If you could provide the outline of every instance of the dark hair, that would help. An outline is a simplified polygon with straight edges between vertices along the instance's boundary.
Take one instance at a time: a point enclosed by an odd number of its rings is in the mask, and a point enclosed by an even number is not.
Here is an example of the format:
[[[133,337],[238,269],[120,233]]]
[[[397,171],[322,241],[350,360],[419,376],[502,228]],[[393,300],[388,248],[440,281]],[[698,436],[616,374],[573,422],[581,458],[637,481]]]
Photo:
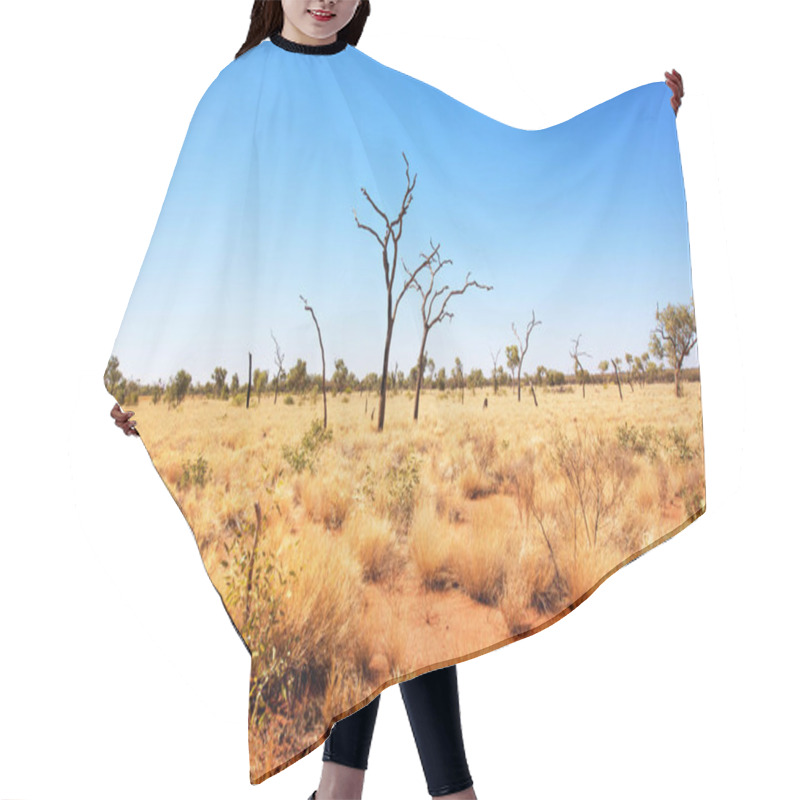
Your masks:
[[[284,19],[282,4],[279,0],[255,0],[251,13],[251,21],[246,40],[234,57],[237,58],[275,33],[280,33],[283,27]],[[361,0],[351,20],[337,33],[337,40],[346,40],[348,44],[355,46],[358,42],[370,11],[370,0]]]

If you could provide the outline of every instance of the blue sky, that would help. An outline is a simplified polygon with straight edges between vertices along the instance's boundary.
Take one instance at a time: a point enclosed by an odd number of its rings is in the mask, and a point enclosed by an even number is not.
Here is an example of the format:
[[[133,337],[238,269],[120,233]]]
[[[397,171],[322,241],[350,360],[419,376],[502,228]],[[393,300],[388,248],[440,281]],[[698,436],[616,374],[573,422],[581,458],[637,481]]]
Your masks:
[[[328,57],[287,52],[266,41],[223,69],[197,106],[113,351],[125,375],[143,381],[166,380],[182,367],[203,383],[218,365],[246,380],[249,350],[255,367],[274,370],[272,330],[284,354],[287,368],[303,357],[310,372],[322,372],[317,331],[299,296],[307,297],[321,325],[329,376],[338,357],[358,376],[380,371],[386,330],[387,296],[381,250],[373,236],[357,227],[354,216],[383,236],[386,227],[362,193],[362,186],[392,220],[398,215],[406,186],[404,151],[417,182],[403,224],[393,295],[396,299],[406,276],[400,258],[413,271],[433,241],[448,264],[437,274],[435,287],[461,288],[467,275],[493,290],[471,288],[447,303],[455,318],[435,325],[427,341],[428,356],[449,372],[457,355],[467,371],[477,367],[490,374],[492,353],[515,342],[511,322],[522,336],[533,309],[538,321],[523,368],[531,371],[539,364],[569,372],[571,341],[580,334],[584,366],[594,370],[600,360],[646,350],[657,304],[688,303],[692,293],[686,211],[671,91],[663,82],[637,87],[551,128],[527,132],[488,117],[427,84],[380,64],[353,47]],[[412,289],[403,296],[396,318],[390,363],[407,373],[417,359],[422,333],[419,293]],[[696,348],[685,366],[697,365]]]

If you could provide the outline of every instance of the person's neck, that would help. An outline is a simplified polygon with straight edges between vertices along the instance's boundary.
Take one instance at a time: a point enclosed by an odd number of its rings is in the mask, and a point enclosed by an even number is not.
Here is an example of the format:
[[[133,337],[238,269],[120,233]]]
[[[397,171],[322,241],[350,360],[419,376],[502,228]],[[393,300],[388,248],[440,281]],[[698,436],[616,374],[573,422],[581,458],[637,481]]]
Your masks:
[[[324,45],[333,43],[337,41],[337,34],[322,39],[309,36],[295,26],[285,17],[283,27],[280,33],[284,38],[299,44],[308,45]]]

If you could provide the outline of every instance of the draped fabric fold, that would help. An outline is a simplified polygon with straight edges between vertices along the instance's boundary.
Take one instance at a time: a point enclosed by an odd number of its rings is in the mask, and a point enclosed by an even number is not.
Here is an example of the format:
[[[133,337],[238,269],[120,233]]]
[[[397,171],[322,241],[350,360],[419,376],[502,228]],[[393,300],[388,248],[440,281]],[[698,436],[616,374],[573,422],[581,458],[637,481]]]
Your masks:
[[[535,633],[569,613],[615,571],[683,529],[706,510],[701,395],[685,195],[671,90],[662,82],[639,86],[546,130],[511,128],[348,45],[337,50],[289,49],[273,36],[226,66],[198,102],[104,375],[104,385],[126,410],[135,409],[142,444],[192,530],[207,572],[252,660],[249,702],[250,780],[258,784],[321,745],[335,721],[360,709],[391,684],[480,655]]]

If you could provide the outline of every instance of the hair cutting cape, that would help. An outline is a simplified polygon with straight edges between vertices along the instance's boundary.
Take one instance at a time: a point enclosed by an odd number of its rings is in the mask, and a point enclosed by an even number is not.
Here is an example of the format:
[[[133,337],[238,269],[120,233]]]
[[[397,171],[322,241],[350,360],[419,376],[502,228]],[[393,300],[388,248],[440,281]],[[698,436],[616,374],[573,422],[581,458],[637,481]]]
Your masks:
[[[532,635],[565,616],[617,570],[683,529],[705,511],[703,432],[686,206],[671,89],[661,81],[639,86],[546,130],[522,130],[488,117],[428,84],[383,65],[351,45],[297,46],[275,35],[224,67],[197,104],[104,376],[104,386],[137,419],[141,443],[191,528],[208,575],[252,660],[248,713],[251,782],[260,783],[323,744],[334,722],[360,709],[390,685],[471,658]]]

